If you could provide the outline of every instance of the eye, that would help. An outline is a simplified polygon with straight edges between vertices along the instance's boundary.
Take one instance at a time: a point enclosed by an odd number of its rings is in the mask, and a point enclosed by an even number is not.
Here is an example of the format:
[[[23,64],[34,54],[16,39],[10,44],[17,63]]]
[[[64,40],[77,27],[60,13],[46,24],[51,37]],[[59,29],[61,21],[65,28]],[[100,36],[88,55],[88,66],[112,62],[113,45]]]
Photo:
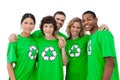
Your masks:
[[[34,25],[35,24],[31,22],[30,25]]]
[[[45,24],[42,26],[45,28],[47,28],[47,25]]]
[[[56,20],[61,20],[58,18],[56,18]]]
[[[28,24],[28,22],[24,22],[24,24]]]
[[[64,20],[60,20],[63,22],[64,22]]]
[[[92,19],[89,18],[86,20],[90,21]]]
[[[78,29],[80,29],[79,25],[77,28]]]
[[[86,22],[84,21],[86,20],[82,20],[82,23]]]
[[[70,26],[73,28],[75,28],[75,26]]]
[[[51,25],[50,28],[53,28],[53,25]]]

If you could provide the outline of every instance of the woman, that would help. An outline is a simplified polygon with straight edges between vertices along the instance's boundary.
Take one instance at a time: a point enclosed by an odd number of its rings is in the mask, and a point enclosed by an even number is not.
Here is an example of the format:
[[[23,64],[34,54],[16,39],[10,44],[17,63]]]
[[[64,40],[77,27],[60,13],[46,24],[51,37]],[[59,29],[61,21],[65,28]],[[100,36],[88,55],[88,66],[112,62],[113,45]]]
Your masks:
[[[86,80],[87,74],[87,43],[89,39],[90,36],[89,35],[85,35],[85,32],[82,26],[82,23],[80,18],[76,17],[74,18],[68,23],[67,30],[66,30],[69,37],[67,40],[66,49],[66,53],[68,57],[68,63],[66,67],[66,80]]]
[[[65,45],[61,47],[61,50],[58,44],[58,40],[56,39],[54,35],[57,28],[56,23],[56,22],[52,16],[48,16],[44,17],[41,21],[40,28],[43,33],[44,36],[41,37],[36,40],[39,46],[38,62],[37,75],[37,80],[63,80],[63,65],[66,65],[67,63],[67,57],[65,51]]]
[[[7,59],[7,66],[8,72],[10,79],[11,80],[35,80],[34,77],[33,72],[34,74],[34,70],[36,66],[35,61],[36,63],[36,59],[38,52],[37,46],[36,44],[32,38],[31,36],[31,32],[32,32],[35,26],[35,19],[34,15],[31,14],[31,13],[28,13],[24,14],[21,20],[21,28],[23,29],[21,33],[22,34],[18,34],[18,40],[15,42],[10,42],[8,46]],[[14,66],[12,65],[15,64]]]

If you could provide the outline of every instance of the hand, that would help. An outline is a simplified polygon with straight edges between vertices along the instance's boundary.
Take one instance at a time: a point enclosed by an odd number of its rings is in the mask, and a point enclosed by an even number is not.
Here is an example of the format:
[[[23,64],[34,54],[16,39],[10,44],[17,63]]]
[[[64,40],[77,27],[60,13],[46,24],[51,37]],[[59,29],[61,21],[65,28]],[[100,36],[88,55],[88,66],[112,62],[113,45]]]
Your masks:
[[[18,36],[15,34],[11,34],[8,39],[9,39],[10,42],[15,42],[17,40]]]
[[[62,37],[61,38],[60,36],[59,41],[58,43],[60,48],[61,48],[65,47],[66,43],[65,39]]]
[[[102,31],[103,30],[109,30],[110,31],[108,26],[106,24],[102,24],[102,26],[101,24],[99,28],[98,26],[98,30]]]

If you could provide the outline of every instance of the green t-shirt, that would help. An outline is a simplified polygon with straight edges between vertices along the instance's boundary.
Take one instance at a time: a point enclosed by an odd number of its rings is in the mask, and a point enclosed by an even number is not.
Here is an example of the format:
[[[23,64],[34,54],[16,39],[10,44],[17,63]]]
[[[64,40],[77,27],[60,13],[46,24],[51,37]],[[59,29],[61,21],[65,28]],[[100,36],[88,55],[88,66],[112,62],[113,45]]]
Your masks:
[[[118,70],[118,66],[116,56],[115,48],[114,43],[114,39],[112,34],[110,33],[112,32],[106,31],[102,30],[104,31],[97,31],[93,34],[92,34],[88,44],[87,50],[88,54],[88,75],[87,80],[102,80],[102,76],[104,71],[104,68],[106,63],[104,58],[107,57],[113,57],[115,62],[115,66],[113,71],[112,76],[110,80],[119,80]]]
[[[40,38],[38,38],[37,42],[39,46],[38,62],[37,75],[37,80],[63,80],[63,68],[62,55],[61,50],[58,46],[58,41],[57,39],[53,40],[48,40],[44,38],[44,36]]]
[[[38,53],[38,49],[36,44],[32,38],[31,37],[29,38],[25,38],[20,35],[18,35],[18,40],[15,42],[10,42],[8,46],[7,57],[7,63],[15,63],[14,69],[14,73],[16,78],[16,80],[36,80],[32,77],[33,75],[31,74],[33,74],[36,67],[36,58]]]
[[[86,80],[87,74],[87,44],[90,37],[91,36],[87,35],[73,40],[71,39],[67,40],[66,49],[66,53],[68,57],[68,63],[66,67],[66,80]]]
[[[43,36],[43,32],[41,30],[37,30],[31,34],[32,38],[37,42],[36,40],[39,40],[37,39]]]
[[[60,32],[58,32],[58,35],[66,39],[67,39],[67,36],[64,34]]]
[[[36,38],[39,38],[43,36],[43,32],[40,30],[36,30],[36,31],[32,33],[32,37],[36,40],[34,41],[39,40]],[[58,35],[66,39],[67,37],[67,36],[60,32],[58,32]]]

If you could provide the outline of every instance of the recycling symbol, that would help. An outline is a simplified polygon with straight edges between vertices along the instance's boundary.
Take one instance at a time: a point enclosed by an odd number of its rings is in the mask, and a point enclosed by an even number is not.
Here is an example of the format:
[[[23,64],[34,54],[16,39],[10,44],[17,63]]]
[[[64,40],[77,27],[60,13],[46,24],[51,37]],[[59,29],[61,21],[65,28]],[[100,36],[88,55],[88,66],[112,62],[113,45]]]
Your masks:
[[[79,47],[77,46],[79,45],[73,45],[69,51],[69,55],[72,57],[78,57],[80,55],[80,51],[81,51]]]
[[[51,61],[55,59],[57,55],[57,54],[53,47],[47,47],[47,49],[46,47],[42,53],[42,58],[45,60],[50,60]],[[47,52],[51,52],[52,54],[50,56],[46,55]]]
[[[30,46],[29,48],[30,50],[28,54],[28,55],[30,59],[36,59],[38,53],[38,49],[34,46]]]
[[[92,48],[91,47],[91,39],[88,43],[87,47],[87,51],[88,55],[91,55]]]

